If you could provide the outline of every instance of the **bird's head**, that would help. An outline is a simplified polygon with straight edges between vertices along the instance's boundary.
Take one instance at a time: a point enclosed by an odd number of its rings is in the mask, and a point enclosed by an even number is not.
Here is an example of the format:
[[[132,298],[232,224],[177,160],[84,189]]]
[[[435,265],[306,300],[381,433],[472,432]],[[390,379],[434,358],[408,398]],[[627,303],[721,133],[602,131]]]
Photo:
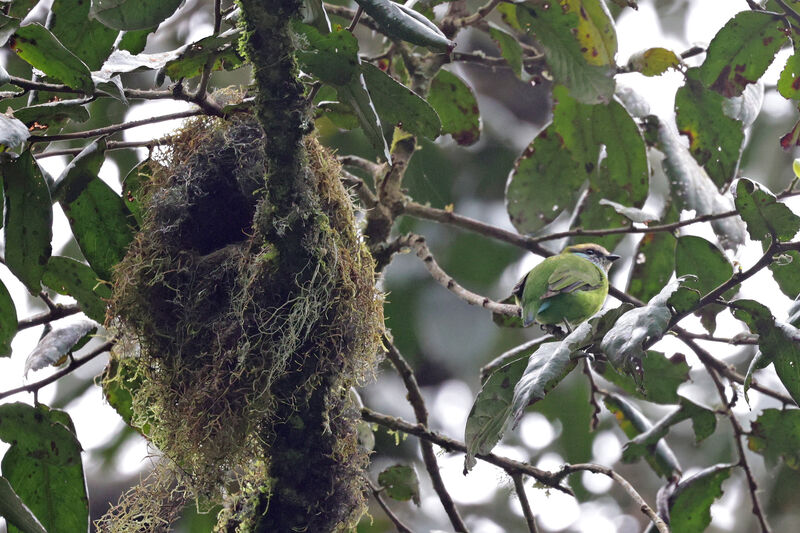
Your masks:
[[[562,252],[562,254],[572,253],[584,258],[592,262],[600,267],[607,272],[614,261],[618,260],[620,256],[611,253],[602,246],[592,243],[586,243],[567,246]]]

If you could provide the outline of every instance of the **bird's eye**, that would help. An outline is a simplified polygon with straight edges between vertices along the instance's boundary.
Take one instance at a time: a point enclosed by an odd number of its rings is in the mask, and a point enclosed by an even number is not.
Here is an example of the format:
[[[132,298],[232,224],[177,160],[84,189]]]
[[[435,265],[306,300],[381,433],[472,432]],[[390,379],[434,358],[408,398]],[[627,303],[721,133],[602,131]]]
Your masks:
[[[594,255],[594,250],[588,249],[590,250],[586,250],[586,253],[589,255]]]

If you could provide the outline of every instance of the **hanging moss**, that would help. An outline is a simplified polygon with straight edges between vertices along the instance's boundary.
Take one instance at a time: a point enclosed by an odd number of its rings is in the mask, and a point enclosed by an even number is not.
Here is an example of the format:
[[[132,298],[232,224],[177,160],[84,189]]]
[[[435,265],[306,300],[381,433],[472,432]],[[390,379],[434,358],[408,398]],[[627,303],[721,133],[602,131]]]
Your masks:
[[[302,233],[279,229],[290,222],[269,199],[264,131],[253,117],[241,117],[234,120],[198,119],[172,138],[169,151],[152,165],[152,178],[143,192],[143,227],[116,272],[112,305],[117,327],[129,339],[127,352],[116,355],[134,362],[143,379],[133,394],[133,425],[148,428],[148,436],[180,473],[187,494],[217,500],[229,492],[227,508],[220,518],[220,531],[333,531],[353,525],[363,511],[362,469],[366,461],[356,442],[357,411],[350,403],[348,389],[371,375],[380,346],[383,301],[375,289],[373,261],[356,232],[351,200],[340,183],[338,162],[311,137],[304,141],[300,164],[308,185]],[[134,507],[122,502],[115,511],[112,531],[135,531],[144,514],[140,497]],[[171,506],[154,497],[149,524],[171,514]],[[294,246],[291,263],[281,259]]]

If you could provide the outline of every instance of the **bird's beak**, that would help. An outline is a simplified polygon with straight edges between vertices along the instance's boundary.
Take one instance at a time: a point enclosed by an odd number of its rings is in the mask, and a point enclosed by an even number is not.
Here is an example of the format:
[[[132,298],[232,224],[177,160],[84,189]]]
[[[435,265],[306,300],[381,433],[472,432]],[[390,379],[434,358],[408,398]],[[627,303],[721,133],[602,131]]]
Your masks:
[[[616,261],[616,260],[620,259],[621,256],[614,254],[609,254],[608,256],[607,254],[607,259],[612,262]]]

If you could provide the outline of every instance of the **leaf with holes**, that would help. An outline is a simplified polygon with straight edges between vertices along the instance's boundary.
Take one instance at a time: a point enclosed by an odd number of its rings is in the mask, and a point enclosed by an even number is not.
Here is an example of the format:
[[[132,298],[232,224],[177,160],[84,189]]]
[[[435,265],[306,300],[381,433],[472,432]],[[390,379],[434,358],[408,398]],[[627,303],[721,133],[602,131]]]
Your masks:
[[[785,242],[791,240],[800,230],[800,217],[793,213],[789,207],[779,201],[770,191],[760,184],[745,178],[740,178],[733,189],[736,207],[747,226],[747,230],[753,240],[760,240],[764,242],[774,239]]]
[[[777,52],[787,41],[787,24],[783,16],[765,11],[742,11],[728,21],[712,40],[707,50],[706,58],[700,69],[700,79],[704,85],[726,97],[739,96],[747,85],[755,82],[761,77],[772,62]]]
[[[477,100],[473,91],[461,78],[446,70],[440,70],[432,81],[427,100],[439,116],[442,126],[442,134],[451,134],[453,138],[459,145],[468,146],[477,142],[480,138],[481,128],[480,115]]]

